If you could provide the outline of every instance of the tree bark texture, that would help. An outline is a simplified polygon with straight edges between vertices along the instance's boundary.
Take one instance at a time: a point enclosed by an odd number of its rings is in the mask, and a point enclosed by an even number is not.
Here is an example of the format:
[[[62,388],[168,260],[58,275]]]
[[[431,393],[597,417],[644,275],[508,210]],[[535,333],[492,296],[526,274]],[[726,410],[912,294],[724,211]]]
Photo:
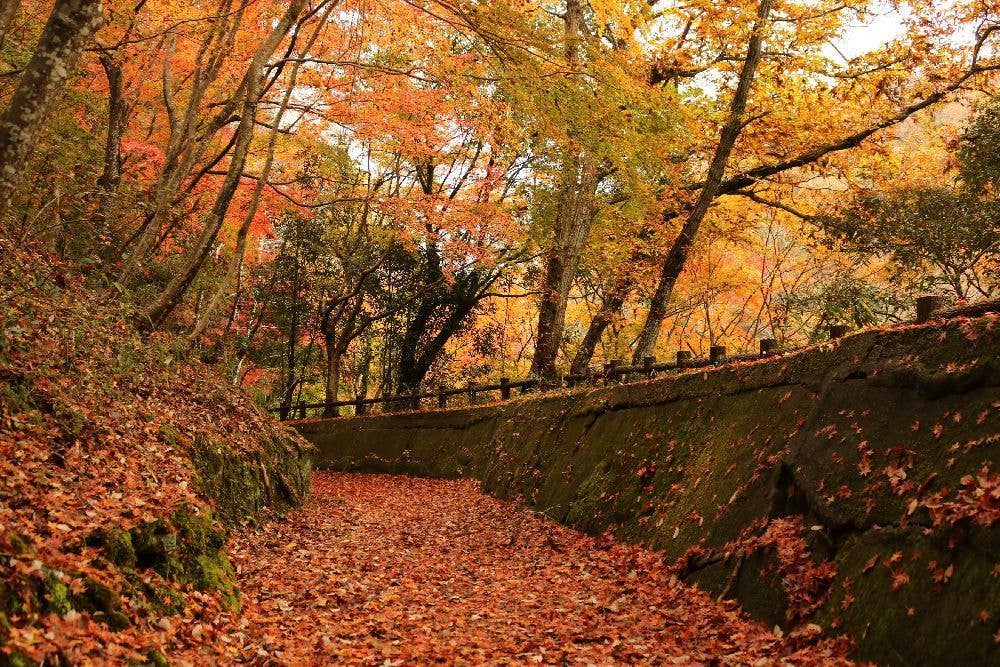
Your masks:
[[[101,0],[56,0],[33,55],[26,68],[7,107],[0,118],[0,222],[6,217],[35,137],[40,129],[52,104],[59,96],[85,48],[103,23]]]

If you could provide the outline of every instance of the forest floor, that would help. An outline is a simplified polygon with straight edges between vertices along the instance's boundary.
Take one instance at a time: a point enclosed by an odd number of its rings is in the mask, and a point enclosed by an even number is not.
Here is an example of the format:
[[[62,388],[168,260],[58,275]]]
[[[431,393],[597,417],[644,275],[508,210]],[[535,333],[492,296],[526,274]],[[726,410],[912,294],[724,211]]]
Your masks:
[[[320,472],[314,475],[312,496],[301,509],[263,529],[237,534],[229,545],[244,597],[242,613],[224,614],[195,633],[208,641],[188,648],[190,661],[247,659],[286,664],[531,664],[846,664],[847,641],[821,638],[815,625],[782,637],[743,616],[735,606],[680,583],[657,554],[602,538],[591,538],[509,503],[481,494],[473,482]]]

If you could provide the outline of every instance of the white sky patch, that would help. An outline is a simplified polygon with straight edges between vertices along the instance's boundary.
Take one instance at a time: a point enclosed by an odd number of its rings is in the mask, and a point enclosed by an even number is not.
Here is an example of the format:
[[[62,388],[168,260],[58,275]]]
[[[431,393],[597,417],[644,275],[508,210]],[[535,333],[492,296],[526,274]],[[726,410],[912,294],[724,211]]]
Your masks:
[[[830,40],[830,44],[826,47],[825,54],[833,60],[849,61],[849,60],[879,48],[891,41],[902,36],[905,32],[905,14],[886,6],[885,10],[874,15],[870,21],[865,23],[857,23],[846,27],[842,37]]]

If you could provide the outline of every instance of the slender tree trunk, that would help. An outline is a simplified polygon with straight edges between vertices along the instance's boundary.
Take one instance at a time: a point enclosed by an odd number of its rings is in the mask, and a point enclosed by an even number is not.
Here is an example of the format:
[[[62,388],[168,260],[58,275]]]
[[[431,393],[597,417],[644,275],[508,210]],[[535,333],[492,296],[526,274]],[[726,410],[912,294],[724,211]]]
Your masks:
[[[641,363],[642,359],[652,353],[658,338],[662,322],[666,315],[668,302],[677,279],[683,270],[701,224],[720,188],[728,161],[736,141],[742,129],[743,119],[750,91],[761,56],[764,33],[771,8],[771,0],[761,0],[754,29],[748,43],[747,54],[740,72],[737,88],[731,103],[727,120],[721,131],[720,139],[698,198],[662,266],[658,283],[634,351],[633,364]]]
[[[204,263],[220,230],[242,175],[255,127],[255,118],[263,77],[263,68],[304,8],[307,0],[293,0],[283,16],[258,50],[248,70],[242,86],[244,98],[237,130],[237,139],[225,178],[200,235],[186,255],[181,268],[157,297],[146,308],[139,323],[140,328],[151,330],[160,327],[177,306]]]
[[[283,407],[291,405],[296,384],[296,354],[299,332],[299,252],[301,245],[298,238],[296,239],[294,272],[292,278],[292,300],[291,317],[287,342],[286,353],[287,376],[286,377],[284,398],[282,402]],[[287,418],[287,412],[282,410],[282,419]]]
[[[357,398],[366,398],[370,381],[371,366],[373,358],[372,341],[370,334],[365,337],[363,345],[363,357],[358,386],[356,394]]]
[[[556,381],[558,374],[556,364],[565,325],[565,314],[570,290],[576,277],[580,258],[594,219],[596,202],[597,170],[590,156],[583,151],[569,157],[565,167],[554,227],[553,240],[546,256],[546,265],[539,304],[535,346],[530,371],[531,375],[548,382]],[[586,30],[581,0],[566,0],[564,52],[569,69],[578,68],[580,61],[580,45]]]
[[[324,338],[326,342],[325,397],[326,406],[323,413],[323,417],[334,417],[339,415],[339,408],[332,407],[330,404],[338,400],[340,380],[340,374],[342,354],[335,336],[328,335]]]
[[[621,276],[610,292],[604,295],[599,311],[591,320],[586,333],[577,350],[571,366],[571,373],[576,374],[584,373],[591,362],[597,346],[600,342],[606,329],[620,312],[632,289],[632,285],[627,276]]]
[[[110,53],[101,53],[100,61],[107,77],[109,87],[107,111],[108,116],[102,175],[97,180],[97,189],[99,194],[98,215],[100,226],[99,233],[102,246],[110,244],[111,209],[121,180],[121,145],[127,122],[128,108],[123,95],[123,73],[120,61]]]
[[[292,65],[286,89],[273,120],[273,126],[270,133],[265,160],[249,203],[242,223],[237,235],[236,245],[225,276],[189,336],[189,342],[196,342],[206,330],[229,288],[241,269],[245,253],[246,242],[251,224],[257,213],[273,164],[280,127],[296,85],[301,63],[297,62]],[[301,52],[304,57],[314,44],[321,32],[328,16],[338,4],[332,2],[310,39]]]
[[[62,91],[69,76],[83,51],[104,21],[100,0],[57,0],[33,54],[6,109],[0,119],[0,222],[5,218],[36,135],[43,123],[49,108]]]
[[[174,107],[175,92],[172,71],[172,57],[175,50],[176,35],[171,33],[167,37],[161,75],[162,95],[170,130],[165,151],[165,161],[152,192],[152,201],[140,229],[135,234],[135,244],[129,253],[119,274],[119,282],[124,285],[129,283],[144,263],[154,252],[161,235],[162,222],[173,205],[180,188],[219,130],[226,124],[237,109],[249,77],[245,75],[240,87],[205,126],[200,124],[199,114],[204,96],[217,77],[234,43],[247,3],[243,0],[236,11],[231,11],[233,0],[218,0],[217,17],[199,47],[186,104],[182,111]]]

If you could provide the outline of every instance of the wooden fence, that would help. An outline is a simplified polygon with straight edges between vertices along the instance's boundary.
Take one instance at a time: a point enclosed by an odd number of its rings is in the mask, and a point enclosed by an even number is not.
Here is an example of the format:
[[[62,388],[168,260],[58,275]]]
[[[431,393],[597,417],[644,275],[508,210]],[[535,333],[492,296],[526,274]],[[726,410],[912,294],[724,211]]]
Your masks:
[[[464,405],[474,405],[487,402],[496,391],[500,401],[510,400],[516,389],[521,395],[534,391],[547,391],[567,387],[608,385],[634,379],[652,379],[659,373],[711,367],[734,362],[755,360],[796,351],[803,347],[779,348],[776,340],[769,338],[759,340],[759,353],[728,356],[726,346],[712,346],[707,358],[695,358],[690,351],[679,350],[673,362],[658,362],[654,356],[645,357],[641,365],[624,365],[621,360],[610,360],[602,369],[590,368],[586,373],[565,375],[549,383],[534,378],[514,381],[502,377],[498,384],[482,385],[472,382],[464,387],[452,388],[440,386],[436,392],[415,391],[411,394],[371,398],[364,397],[327,403],[299,403],[268,408],[283,420],[292,418],[305,419],[317,411],[328,417],[340,416],[340,408],[352,408],[355,416],[367,415],[373,406],[382,406],[381,413],[421,410],[429,400],[431,407],[448,408],[451,397],[464,397]],[[1000,311],[1000,298],[962,306],[945,308],[943,298],[938,296],[921,296],[916,301],[916,324],[965,316],[970,317]],[[851,332],[847,325],[836,324],[828,327],[830,340],[840,338]]]

